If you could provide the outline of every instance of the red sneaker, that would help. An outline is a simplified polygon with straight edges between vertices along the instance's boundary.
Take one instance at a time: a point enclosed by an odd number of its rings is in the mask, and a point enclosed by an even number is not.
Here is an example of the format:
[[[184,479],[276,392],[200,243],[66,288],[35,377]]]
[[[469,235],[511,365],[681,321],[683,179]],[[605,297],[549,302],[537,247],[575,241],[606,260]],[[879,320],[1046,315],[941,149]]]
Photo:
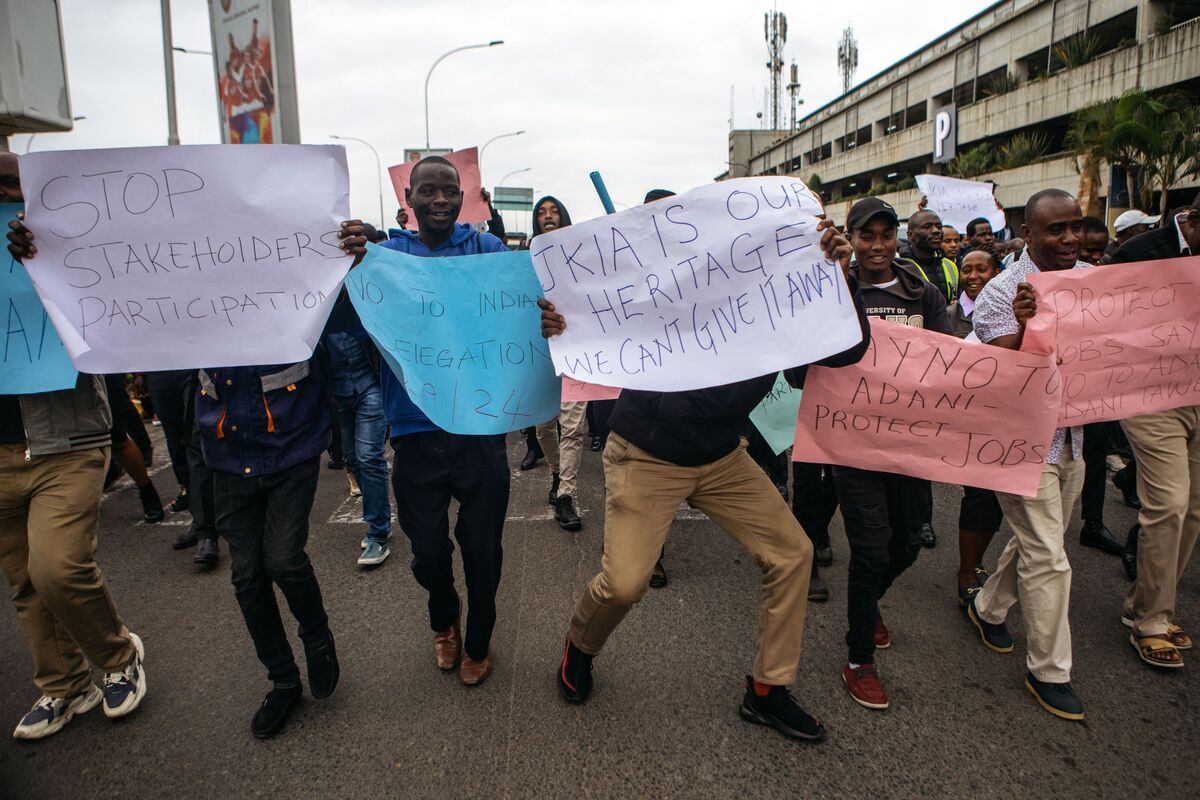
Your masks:
[[[874,645],[876,649],[888,649],[891,645],[890,636],[880,613],[877,617],[877,624],[873,636]]]
[[[853,669],[848,665],[841,671],[844,682],[853,699],[862,706],[873,709],[887,709],[889,705],[888,698],[879,681],[877,672],[873,664],[865,664]]]

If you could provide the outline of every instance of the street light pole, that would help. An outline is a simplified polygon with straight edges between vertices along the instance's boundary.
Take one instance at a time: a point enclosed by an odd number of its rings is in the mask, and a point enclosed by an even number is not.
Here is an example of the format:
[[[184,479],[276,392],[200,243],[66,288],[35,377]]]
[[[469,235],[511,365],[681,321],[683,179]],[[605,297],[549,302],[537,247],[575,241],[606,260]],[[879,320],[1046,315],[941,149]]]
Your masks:
[[[479,149],[478,154],[478,159],[481,175],[482,177],[482,161],[484,152],[489,145],[499,139],[503,138],[512,137],[524,134],[524,130],[503,134],[493,137],[485,142]]]
[[[514,175],[522,173],[531,171],[532,167],[526,167],[528,168],[519,169],[509,173],[497,184],[497,188],[502,187],[507,180]]]
[[[386,218],[384,214],[383,188],[382,177],[382,163],[378,153],[374,147],[368,142],[362,139],[346,136],[330,135],[330,138],[337,140],[353,141],[364,145],[368,147],[374,155],[377,162],[377,178],[379,197],[379,206],[381,225],[380,230],[386,230]]]
[[[180,145],[177,120],[173,52],[170,10],[170,0],[161,0],[161,8],[163,43],[166,90],[166,99],[168,122],[168,145]]]
[[[430,150],[429,115],[429,95],[428,91],[430,78],[434,69],[442,60],[455,53],[471,49],[486,48],[504,44],[503,40],[495,40],[488,43],[463,46],[451,50],[438,57],[428,71],[425,83],[424,98],[425,120],[426,144],[426,150]],[[164,4],[168,0],[163,0]]]

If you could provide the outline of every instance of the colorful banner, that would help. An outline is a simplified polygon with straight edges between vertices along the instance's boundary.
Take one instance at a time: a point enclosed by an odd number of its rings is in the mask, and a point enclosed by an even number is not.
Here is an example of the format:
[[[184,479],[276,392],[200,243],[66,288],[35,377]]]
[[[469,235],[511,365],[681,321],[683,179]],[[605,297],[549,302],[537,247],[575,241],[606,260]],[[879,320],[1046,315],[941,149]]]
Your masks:
[[[0,256],[0,265],[5,265],[0,272],[0,306],[4,312],[5,334],[0,363],[0,394],[17,394],[45,392],[71,388],[75,385],[77,374],[25,270],[5,249]],[[7,232],[9,223],[24,207],[19,204],[0,204],[0,223]]]
[[[1061,381],[1051,356],[1018,352],[988,345],[965,343],[953,337],[872,318],[870,349],[859,364],[841,368],[810,367],[806,377],[793,452],[793,460],[856,467],[1035,497],[1044,461],[1057,424],[1057,412],[1061,399]]]
[[[819,199],[798,180],[784,176],[725,181],[536,236],[529,249],[544,292],[568,321],[564,333],[550,340],[555,367],[562,376],[609,386],[657,391],[683,391],[735,382],[817,360],[852,347],[862,339],[856,313],[840,266],[823,258],[816,229],[822,209]]]
[[[491,219],[491,211],[480,195],[482,186],[477,149],[473,147],[466,149],[447,153],[443,156],[458,170],[463,202],[457,221],[461,223],[477,223],[486,222]],[[405,191],[409,186],[411,173],[420,158],[387,168],[400,207],[405,209],[408,217],[407,230],[417,230],[417,223],[414,215],[405,198]]]
[[[217,69],[218,101],[221,114],[222,141],[231,144],[283,143],[278,104],[277,81],[278,72],[271,37],[274,30],[270,0],[209,0]]]
[[[750,413],[750,419],[775,454],[781,453],[794,443],[798,412],[801,404],[802,392],[791,387],[781,372],[770,392]]]
[[[337,236],[341,222],[349,217],[346,154],[341,146],[283,145],[250,148],[225,144],[76,151],[35,152],[21,158],[21,177],[29,229],[34,233],[38,251],[24,264],[77,370],[92,374],[299,362],[311,355],[352,260],[341,250]]]
[[[547,343],[540,334],[539,288],[526,251],[518,251],[445,258],[422,258],[371,245],[363,262],[348,275],[346,285],[360,318],[388,364],[415,403],[435,425],[451,433],[481,435],[505,433],[552,419],[559,414],[561,388],[551,362]]]
[[[608,400],[615,400],[621,393],[621,389],[591,384],[564,376],[562,380],[562,402],[584,402]]]
[[[1006,227],[1005,211],[998,206],[990,183],[923,174],[916,176],[918,187],[925,196],[928,209],[938,214],[943,224],[954,227],[965,239],[967,223],[981,217],[988,220],[993,230],[997,232]]]
[[[1188,258],[1104,266],[1087,269],[1037,273],[1028,278],[1037,293],[1037,312],[1027,326],[1021,349],[1033,352],[1053,352],[1059,357],[1064,386],[1059,426],[1071,426],[1131,417],[1173,408],[1200,404],[1200,256]]]

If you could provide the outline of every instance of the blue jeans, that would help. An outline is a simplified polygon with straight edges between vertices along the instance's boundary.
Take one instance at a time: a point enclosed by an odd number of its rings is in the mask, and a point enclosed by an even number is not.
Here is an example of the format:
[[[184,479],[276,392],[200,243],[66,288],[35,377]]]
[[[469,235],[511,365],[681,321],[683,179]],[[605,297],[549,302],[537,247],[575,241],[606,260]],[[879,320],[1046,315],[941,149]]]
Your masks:
[[[384,454],[386,431],[381,388],[376,384],[364,390],[355,390],[353,394],[336,397],[344,447],[344,455],[347,468],[357,481],[362,492],[363,517],[368,526],[367,538],[372,542],[385,543],[390,533],[391,517],[388,495],[388,469]]]

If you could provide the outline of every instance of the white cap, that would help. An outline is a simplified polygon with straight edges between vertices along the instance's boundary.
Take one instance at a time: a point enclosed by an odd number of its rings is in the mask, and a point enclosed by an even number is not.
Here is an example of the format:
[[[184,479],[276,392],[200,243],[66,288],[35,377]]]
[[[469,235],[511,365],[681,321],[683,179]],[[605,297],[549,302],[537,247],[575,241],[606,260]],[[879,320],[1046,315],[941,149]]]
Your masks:
[[[1131,209],[1120,214],[1114,222],[1114,229],[1118,234],[1129,228],[1140,224],[1153,225],[1160,221],[1160,216],[1150,216],[1139,210],[1135,209]]]

